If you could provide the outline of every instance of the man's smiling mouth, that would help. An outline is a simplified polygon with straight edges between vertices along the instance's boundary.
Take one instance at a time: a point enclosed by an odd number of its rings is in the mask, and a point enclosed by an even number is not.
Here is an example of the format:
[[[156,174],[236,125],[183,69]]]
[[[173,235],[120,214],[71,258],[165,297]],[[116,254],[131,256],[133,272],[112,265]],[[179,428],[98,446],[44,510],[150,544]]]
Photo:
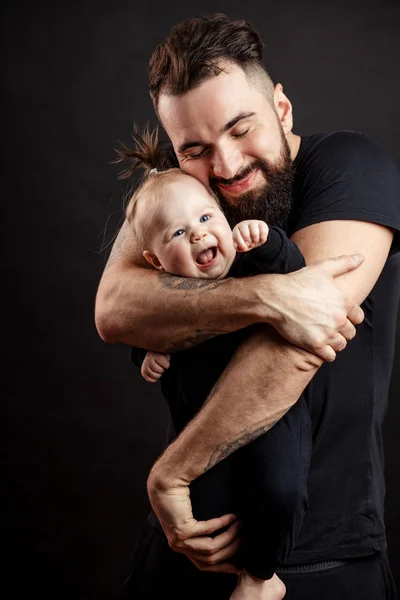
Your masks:
[[[248,188],[251,187],[253,180],[255,174],[257,173],[258,169],[253,169],[245,178],[238,180],[234,181],[230,184],[226,184],[220,183],[218,185],[221,191],[240,192],[247,191]]]

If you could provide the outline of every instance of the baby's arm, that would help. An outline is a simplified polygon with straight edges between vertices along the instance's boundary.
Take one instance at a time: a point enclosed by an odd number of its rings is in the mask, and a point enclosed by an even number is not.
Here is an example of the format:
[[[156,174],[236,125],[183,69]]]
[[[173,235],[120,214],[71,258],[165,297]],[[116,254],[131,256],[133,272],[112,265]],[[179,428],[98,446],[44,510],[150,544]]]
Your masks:
[[[145,357],[141,366],[141,373],[145,380],[149,382],[153,383],[157,382],[164,372],[165,370],[169,368],[171,358],[170,354],[148,351]]]
[[[290,240],[284,230],[278,227],[269,226],[263,221],[252,220],[250,221],[242,221],[236,225],[232,233],[235,247],[238,251],[244,253],[241,262],[241,266],[236,276],[245,276],[266,273],[279,273],[283,274],[292,272],[300,269],[306,266],[304,258],[297,244]]]

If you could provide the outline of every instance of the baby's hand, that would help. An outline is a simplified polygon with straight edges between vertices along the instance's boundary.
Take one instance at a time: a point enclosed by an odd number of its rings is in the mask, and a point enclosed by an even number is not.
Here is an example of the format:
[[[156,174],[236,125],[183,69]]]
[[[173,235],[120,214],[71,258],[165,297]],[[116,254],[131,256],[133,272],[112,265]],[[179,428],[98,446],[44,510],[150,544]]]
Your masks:
[[[234,246],[237,251],[242,252],[246,252],[252,249],[260,246],[264,244],[268,237],[269,227],[264,221],[258,220],[246,220],[237,224],[234,228],[232,233]]]
[[[141,373],[145,380],[152,383],[157,382],[166,369],[168,369],[170,365],[170,354],[156,353],[157,352],[148,351],[145,357],[141,367]]]

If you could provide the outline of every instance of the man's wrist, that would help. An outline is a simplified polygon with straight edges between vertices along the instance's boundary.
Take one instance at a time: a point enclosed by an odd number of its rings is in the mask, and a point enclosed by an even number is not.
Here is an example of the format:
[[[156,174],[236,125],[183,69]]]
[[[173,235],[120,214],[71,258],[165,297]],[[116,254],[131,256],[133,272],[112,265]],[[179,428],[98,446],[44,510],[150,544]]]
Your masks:
[[[164,452],[157,460],[154,464],[149,474],[147,482],[148,487],[157,492],[164,492],[170,489],[183,486],[188,486],[191,482],[192,479],[188,477],[184,467],[184,461],[179,459],[179,455],[176,450],[176,442],[172,442]]]
[[[276,328],[276,324],[282,320],[281,301],[283,290],[283,283],[287,282],[283,279],[286,275],[278,274],[267,274],[256,276],[251,278],[255,284],[251,288],[254,293],[254,323],[268,323]]]

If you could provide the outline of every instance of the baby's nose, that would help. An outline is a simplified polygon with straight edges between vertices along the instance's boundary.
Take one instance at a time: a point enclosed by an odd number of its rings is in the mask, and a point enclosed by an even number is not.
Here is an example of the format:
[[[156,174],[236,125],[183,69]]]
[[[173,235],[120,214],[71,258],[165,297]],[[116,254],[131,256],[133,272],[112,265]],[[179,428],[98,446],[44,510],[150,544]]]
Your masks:
[[[194,242],[198,241],[205,237],[207,234],[207,232],[203,230],[196,230],[198,231],[194,231],[191,236],[191,241]]]

